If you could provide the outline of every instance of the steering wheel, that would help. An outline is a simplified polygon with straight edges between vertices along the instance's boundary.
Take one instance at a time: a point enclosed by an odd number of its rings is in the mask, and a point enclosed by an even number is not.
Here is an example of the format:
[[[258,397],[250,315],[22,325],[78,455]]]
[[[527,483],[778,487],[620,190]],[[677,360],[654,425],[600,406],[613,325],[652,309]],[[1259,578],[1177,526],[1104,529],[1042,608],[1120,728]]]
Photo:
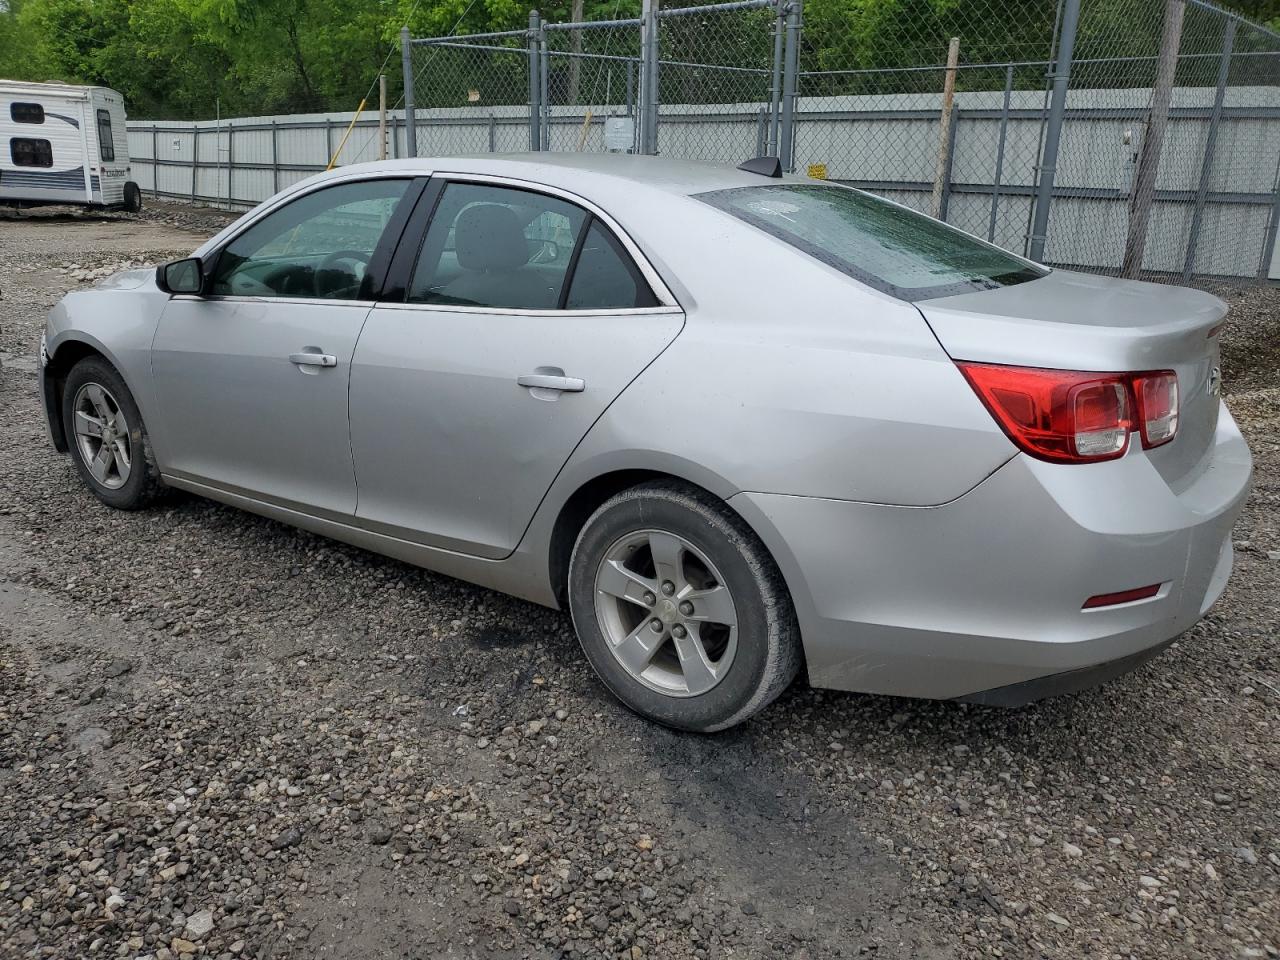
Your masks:
[[[335,293],[354,285],[357,289],[362,282],[364,270],[372,257],[369,253],[355,250],[340,250],[327,255],[315,269],[313,275],[313,293],[318,298],[332,298]],[[325,289],[325,279],[328,274],[339,272],[350,275],[354,280],[354,284],[347,284],[332,290]],[[353,271],[339,270],[336,265],[344,261],[356,263],[362,268],[359,275]]]

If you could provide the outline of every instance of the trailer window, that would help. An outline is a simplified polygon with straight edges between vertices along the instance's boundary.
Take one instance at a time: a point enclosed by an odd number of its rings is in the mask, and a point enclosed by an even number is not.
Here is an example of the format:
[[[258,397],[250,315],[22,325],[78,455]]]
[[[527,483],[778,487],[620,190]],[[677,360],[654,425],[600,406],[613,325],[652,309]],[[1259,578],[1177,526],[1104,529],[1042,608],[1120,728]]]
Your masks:
[[[96,112],[100,155],[101,160],[105,162],[112,162],[115,158],[110,114],[108,110],[100,109]]]
[[[53,167],[51,142],[46,139],[22,138],[10,138],[10,150],[12,163],[16,166],[23,167]]]
[[[39,124],[44,123],[44,111],[41,104],[25,102],[13,102],[10,107],[11,120],[16,123]]]

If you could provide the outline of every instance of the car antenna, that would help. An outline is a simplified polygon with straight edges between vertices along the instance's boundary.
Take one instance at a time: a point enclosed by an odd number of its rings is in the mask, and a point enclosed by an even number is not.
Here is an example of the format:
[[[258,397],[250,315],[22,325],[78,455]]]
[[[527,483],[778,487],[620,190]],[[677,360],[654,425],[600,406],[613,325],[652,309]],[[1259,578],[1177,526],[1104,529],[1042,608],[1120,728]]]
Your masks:
[[[736,168],[740,170],[773,178],[781,178],[783,174],[782,164],[779,158],[775,156],[761,156],[745,161]]]

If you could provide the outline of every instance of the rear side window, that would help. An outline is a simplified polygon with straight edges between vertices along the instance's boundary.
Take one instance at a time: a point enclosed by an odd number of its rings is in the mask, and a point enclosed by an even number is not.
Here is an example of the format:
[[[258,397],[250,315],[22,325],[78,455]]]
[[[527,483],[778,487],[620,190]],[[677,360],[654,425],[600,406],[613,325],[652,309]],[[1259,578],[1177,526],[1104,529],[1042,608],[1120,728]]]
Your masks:
[[[588,214],[570,202],[531,191],[484,184],[448,183],[433,214],[412,279],[408,300],[415,303],[554,311],[559,305],[576,244]]]
[[[730,189],[701,194],[697,197],[782,240],[826,264],[899,299],[913,301],[1023,283],[1044,276],[1048,271],[936,220],[864,192],[835,185],[798,183]]]
[[[617,239],[591,214],[573,203],[535,191],[495,185],[454,182],[446,185],[427,229],[408,294],[408,301],[414,303],[544,311],[626,309],[656,305],[656,298]]]
[[[41,104],[25,102],[15,102],[10,105],[10,114],[12,122],[31,124],[42,124],[44,120],[44,111]]]
[[[9,142],[11,161],[15,166],[24,167],[53,167],[51,143],[48,139],[22,138],[11,138]]]
[[[96,113],[100,155],[101,160],[105,162],[111,162],[115,159],[111,120],[109,110],[99,109]]]

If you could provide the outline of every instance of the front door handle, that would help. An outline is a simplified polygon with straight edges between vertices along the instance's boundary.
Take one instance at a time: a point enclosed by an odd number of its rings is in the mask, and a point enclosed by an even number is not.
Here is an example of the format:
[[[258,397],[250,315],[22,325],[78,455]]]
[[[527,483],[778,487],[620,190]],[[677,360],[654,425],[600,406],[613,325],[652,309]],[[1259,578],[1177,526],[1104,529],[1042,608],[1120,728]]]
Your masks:
[[[302,352],[290,354],[289,358],[290,362],[302,366],[334,367],[338,364],[335,356],[316,352]]]
[[[559,375],[543,374],[539,373],[519,376],[517,380],[518,385],[528,388],[551,390],[562,392],[581,392],[585,390],[585,383],[583,379]]]

